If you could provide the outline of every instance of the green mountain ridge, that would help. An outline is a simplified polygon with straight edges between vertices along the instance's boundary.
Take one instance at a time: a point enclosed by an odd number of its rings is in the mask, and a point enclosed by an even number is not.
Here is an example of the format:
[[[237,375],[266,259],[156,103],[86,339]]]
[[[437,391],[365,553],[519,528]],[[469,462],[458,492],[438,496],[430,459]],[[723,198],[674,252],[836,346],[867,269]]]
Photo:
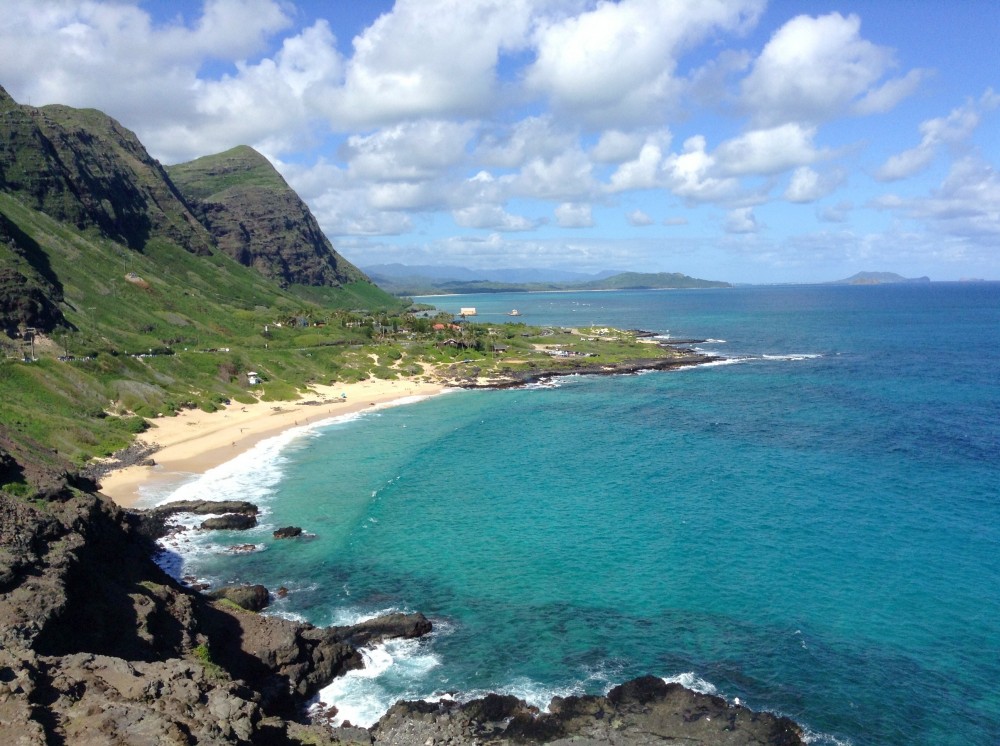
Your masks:
[[[148,418],[193,406],[211,409],[224,399],[248,397],[245,371],[258,370],[271,382],[268,395],[278,399],[294,396],[297,388],[345,365],[343,349],[369,340],[371,330],[329,322],[347,319],[349,309],[369,309],[368,314],[400,310],[406,304],[381,290],[333,250],[306,207],[264,158],[248,147],[215,158],[230,165],[230,184],[201,180],[211,188],[198,192],[196,175],[212,159],[180,171],[186,195],[132,133],[101,112],[59,106],[21,107],[0,87],[0,395],[0,441],[38,452],[55,450],[77,464],[126,445]],[[220,224],[239,225],[251,238],[245,264],[229,254]],[[227,215],[226,199],[237,196],[238,205]],[[323,324],[330,328],[324,335],[313,330]]]
[[[219,248],[245,266],[252,267],[284,288],[295,284],[315,287],[338,287],[367,279],[362,272],[338,255],[306,205],[288,185],[267,159],[248,146],[239,146],[223,153],[168,167],[167,172],[214,238]]]
[[[151,158],[136,136],[107,115],[95,110],[79,110],[57,104],[38,108],[17,105],[0,87],[0,187],[7,192],[17,194],[25,204],[60,221],[103,236],[140,252],[150,240],[160,237],[173,242],[196,254],[211,255],[214,242],[205,227],[194,217],[158,162]]]

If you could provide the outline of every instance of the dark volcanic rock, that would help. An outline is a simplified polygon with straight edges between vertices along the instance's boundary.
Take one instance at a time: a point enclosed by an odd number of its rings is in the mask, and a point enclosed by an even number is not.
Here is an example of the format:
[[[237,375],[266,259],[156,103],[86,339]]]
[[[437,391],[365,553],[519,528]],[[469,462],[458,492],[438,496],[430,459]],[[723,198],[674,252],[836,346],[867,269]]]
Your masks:
[[[361,665],[361,658],[349,639],[376,640],[397,630],[407,635],[429,626],[422,617],[394,616],[381,624],[374,620],[358,627],[323,629],[248,612],[232,612],[177,584],[150,560],[154,545],[138,530],[138,517],[120,509],[103,496],[83,493],[66,484],[59,492],[57,475],[41,480],[51,485],[49,502],[26,502],[0,490],[0,743],[209,744],[240,743],[329,743],[330,731],[300,722],[306,701],[341,671]]]
[[[677,684],[668,684],[654,677],[643,677],[614,688],[607,697],[591,696],[554,698],[547,713],[541,713],[519,700],[494,694],[463,704],[445,701],[440,703],[398,702],[372,729],[376,746],[400,746],[423,743],[474,744],[563,744],[635,746],[652,746],[667,743],[699,744],[703,746],[745,746],[752,744],[779,746],[801,746],[805,743],[801,729],[791,720],[766,713],[757,713],[738,705],[730,705],[722,698],[696,693]]]
[[[32,327],[47,333],[59,326],[68,325],[59,306],[64,298],[62,284],[50,267],[48,257],[37,242],[4,215],[0,215],[0,244],[10,250],[6,265],[0,268],[0,330],[13,338],[19,328]]]
[[[262,585],[256,584],[255,585],[229,586],[218,589],[208,594],[213,599],[225,599],[247,610],[258,612],[267,607],[270,601],[270,595],[266,587]]]
[[[273,532],[274,539],[279,539],[294,538],[300,536],[303,530],[299,527],[289,526],[287,527],[279,528]]]
[[[336,628],[343,639],[358,647],[377,643],[387,639],[402,638],[410,639],[420,637],[430,632],[432,628],[431,622],[422,614],[418,612],[409,614],[397,613],[382,616],[347,627]]]
[[[259,511],[258,506],[250,502],[233,500],[223,501],[195,500],[184,500],[166,503],[153,508],[150,512],[162,515],[171,515],[179,513],[189,513],[199,515],[227,513],[234,513],[248,515],[257,515]]]
[[[136,510],[141,531],[149,538],[155,540],[167,535],[175,527],[169,522],[172,516],[182,513],[188,513],[196,515],[234,514],[252,517],[258,514],[258,507],[250,502],[233,500],[225,501],[193,500],[186,500],[167,503],[148,510]],[[223,527],[213,523],[207,527],[203,522],[202,528],[206,529]],[[250,529],[255,523],[244,527]]]
[[[205,530],[246,530],[257,526],[257,519],[255,515],[233,514],[226,514],[226,515],[210,518],[203,521],[200,527]]]

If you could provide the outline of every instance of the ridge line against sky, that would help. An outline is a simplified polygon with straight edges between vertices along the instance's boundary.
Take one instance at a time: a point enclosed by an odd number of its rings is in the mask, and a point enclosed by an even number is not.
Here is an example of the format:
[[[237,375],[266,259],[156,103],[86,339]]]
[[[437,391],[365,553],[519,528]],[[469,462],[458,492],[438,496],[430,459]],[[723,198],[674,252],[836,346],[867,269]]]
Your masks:
[[[153,155],[168,165],[249,143],[267,156],[308,204],[341,253],[360,266],[386,263],[668,271],[736,282],[825,281],[872,269],[935,279],[1000,278],[1000,7],[991,1],[683,0],[328,0],[92,1],[3,0],[0,28],[0,82],[18,102],[35,106],[57,103],[101,109],[136,132]]]

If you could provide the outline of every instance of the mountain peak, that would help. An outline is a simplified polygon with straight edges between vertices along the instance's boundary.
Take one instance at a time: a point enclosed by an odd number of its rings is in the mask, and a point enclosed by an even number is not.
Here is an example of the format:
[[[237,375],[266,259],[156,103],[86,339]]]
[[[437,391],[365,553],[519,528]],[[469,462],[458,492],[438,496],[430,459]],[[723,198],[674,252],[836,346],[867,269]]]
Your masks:
[[[266,158],[249,146],[241,145],[224,152],[168,167],[170,178],[188,202],[192,204],[217,241],[219,248],[245,266],[252,266],[264,275],[284,285],[292,284],[335,287],[367,278],[363,273],[336,253],[309,209]]]
[[[281,192],[289,190],[288,185],[267,158],[248,145],[240,145],[222,153],[200,157],[192,161],[167,167],[171,178],[181,188],[187,198],[202,200],[215,197],[232,188],[262,187]]]

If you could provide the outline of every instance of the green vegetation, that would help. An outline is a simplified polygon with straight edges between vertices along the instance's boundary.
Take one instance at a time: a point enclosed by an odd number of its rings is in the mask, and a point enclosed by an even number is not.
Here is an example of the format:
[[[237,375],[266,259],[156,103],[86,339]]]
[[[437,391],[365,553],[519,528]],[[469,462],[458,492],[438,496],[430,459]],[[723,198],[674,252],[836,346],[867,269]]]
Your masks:
[[[539,370],[567,370],[584,363],[612,364],[626,360],[667,354],[659,346],[639,344],[633,335],[531,328],[521,324],[454,324],[450,314],[429,319],[396,309],[353,311],[335,307],[366,300],[363,293],[326,305],[304,301],[225,256],[197,257],[164,242],[154,244],[142,255],[104,241],[86,237],[20,204],[12,196],[0,194],[0,210],[47,250],[52,270],[61,279],[65,300],[62,306],[67,324],[29,342],[0,336],[6,355],[0,363],[1,426],[52,447],[77,464],[108,455],[128,444],[153,419],[193,407],[213,412],[227,402],[278,401],[299,397],[310,385],[429,375],[433,366],[443,378],[455,381],[508,376]],[[128,280],[126,269],[145,281],[145,287]],[[249,372],[257,373],[261,383],[252,386]],[[22,362],[33,346],[35,362]]]
[[[35,478],[25,464],[52,466],[51,472],[111,454],[129,444],[153,419],[196,408],[211,412],[234,402],[294,400],[312,385],[428,375],[464,385],[515,378],[532,372],[570,370],[581,365],[607,365],[677,353],[608,330],[560,330],[454,322],[450,314],[431,317],[379,288],[334,251],[306,207],[264,157],[245,146],[165,170],[147,154],[135,135],[101,112],[60,106],[20,107],[0,89],[0,337],[0,487],[12,494],[29,494]]]
[[[192,656],[204,667],[206,674],[212,677],[219,678],[223,678],[225,675],[224,669],[213,660],[210,648],[207,643],[202,643],[192,649]]]
[[[188,196],[201,200],[234,187],[257,187],[279,192],[287,190],[287,184],[264,157],[248,146],[238,146],[226,152],[202,157],[190,162],[169,167],[168,171],[173,182]]]

